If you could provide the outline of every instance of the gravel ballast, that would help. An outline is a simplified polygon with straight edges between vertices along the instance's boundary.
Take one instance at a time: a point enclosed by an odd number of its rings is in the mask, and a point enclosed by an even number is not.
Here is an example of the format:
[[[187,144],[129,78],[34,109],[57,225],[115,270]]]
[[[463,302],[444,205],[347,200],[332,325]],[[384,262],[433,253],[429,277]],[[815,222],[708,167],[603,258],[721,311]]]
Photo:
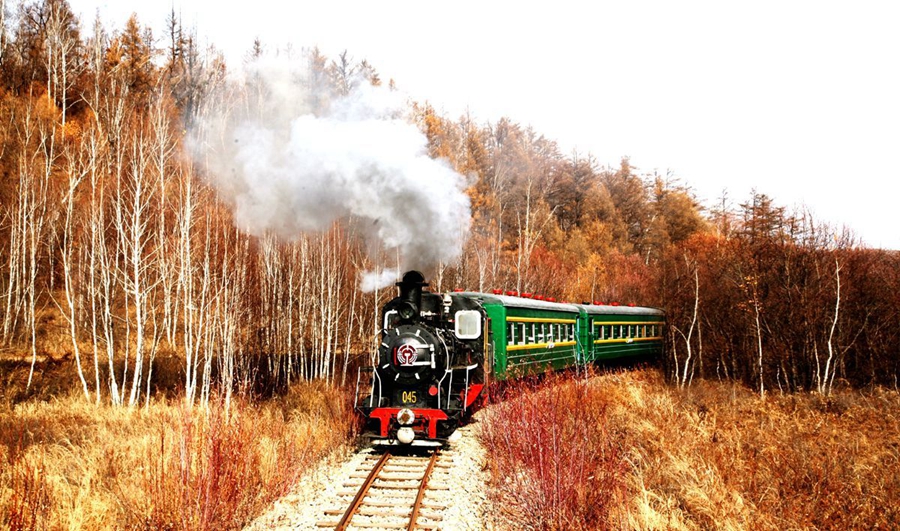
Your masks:
[[[347,497],[339,495],[339,491],[347,491],[342,485],[359,467],[372,450],[368,448],[355,452],[342,448],[300,480],[291,493],[276,501],[267,512],[258,518],[245,529],[250,531],[275,530],[305,530],[328,529],[318,527],[316,523],[335,519],[325,515],[326,510],[344,507],[349,503]],[[487,492],[488,473],[485,469],[485,452],[476,437],[477,422],[459,429],[451,438],[445,449],[452,459],[452,465],[440,481],[450,489],[436,494],[443,509],[438,511],[442,517],[439,529],[448,530],[488,530],[499,529],[489,522]]]

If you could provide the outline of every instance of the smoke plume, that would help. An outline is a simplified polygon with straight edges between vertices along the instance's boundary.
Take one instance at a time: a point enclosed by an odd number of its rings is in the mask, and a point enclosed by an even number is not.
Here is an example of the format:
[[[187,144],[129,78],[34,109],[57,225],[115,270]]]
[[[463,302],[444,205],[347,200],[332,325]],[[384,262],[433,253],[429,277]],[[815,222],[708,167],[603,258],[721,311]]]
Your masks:
[[[428,269],[440,262],[451,262],[459,257],[470,220],[470,208],[463,177],[451,169],[446,162],[429,158],[426,137],[404,117],[407,107],[402,94],[364,81],[358,82],[346,96],[333,96],[325,90],[315,90],[316,82],[281,60],[264,59],[247,65],[243,97],[238,109],[214,114],[201,125],[207,141],[194,143],[195,154],[202,154],[221,197],[232,204],[239,228],[257,236],[271,231],[287,241],[305,233],[324,230],[340,219],[355,217],[377,249],[399,252],[402,268]],[[374,289],[388,274],[366,276],[365,288]]]
[[[400,271],[393,269],[387,269],[380,272],[376,271],[366,272],[361,275],[360,289],[365,292],[370,292],[383,287],[389,286],[400,278]]]

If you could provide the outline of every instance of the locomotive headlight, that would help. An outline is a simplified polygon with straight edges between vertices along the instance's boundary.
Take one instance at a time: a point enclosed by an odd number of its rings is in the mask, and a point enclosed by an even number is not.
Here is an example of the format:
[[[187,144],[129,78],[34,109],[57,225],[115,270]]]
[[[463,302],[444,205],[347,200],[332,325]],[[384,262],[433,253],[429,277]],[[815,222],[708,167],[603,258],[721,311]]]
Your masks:
[[[397,439],[400,443],[405,444],[410,444],[415,438],[415,434],[411,427],[403,427],[398,430]]]
[[[414,422],[415,418],[415,414],[409,408],[404,408],[399,411],[397,415],[397,420],[400,425],[406,426],[410,425]]]
[[[405,320],[411,320],[415,315],[417,311],[416,306],[409,302],[404,302],[399,308],[398,312],[401,318]]]

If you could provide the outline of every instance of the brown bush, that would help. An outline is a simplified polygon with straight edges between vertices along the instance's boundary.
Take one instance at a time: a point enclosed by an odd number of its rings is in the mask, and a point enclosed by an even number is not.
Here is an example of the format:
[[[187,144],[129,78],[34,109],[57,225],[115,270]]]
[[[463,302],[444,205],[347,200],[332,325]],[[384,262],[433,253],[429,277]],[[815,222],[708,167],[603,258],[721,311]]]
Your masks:
[[[275,499],[283,495],[310,466],[348,440],[352,424],[351,411],[342,391],[319,384],[300,385],[291,390],[288,400],[255,403],[239,400],[227,408],[222,401],[213,401],[209,409],[184,407],[180,401],[154,401],[146,408],[132,409],[86,404],[82,396],[0,406],[0,455],[4,464],[0,477],[0,527],[15,529],[83,528],[88,529],[130,528],[147,529],[234,529],[242,527]]]
[[[512,528],[537,529],[897,529],[900,525],[900,392],[886,390],[842,391],[826,397],[815,393],[770,395],[765,399],[740,384],[702,381],[683,389],[668,385],[657,370],[635,370],[568,382],[556,375],[544,383],[515,384],[503,403],[487,408],[480,426],[490,465],[492,499],[506,512]]]
[[[511,521],[527,522],[526,527],[549,529],[594,529],[608,525],[611,512],[624,492],[625,462],[615,437],[611,436],[608,423],[608,400],[585,380],[565,381],[564,377],[552,376],[540,383],[530,382],[514,384],[507,391],[507,400],[485,412],[479,435],[487,451],[493,485],[492,493],[498,506],[507,511]]]

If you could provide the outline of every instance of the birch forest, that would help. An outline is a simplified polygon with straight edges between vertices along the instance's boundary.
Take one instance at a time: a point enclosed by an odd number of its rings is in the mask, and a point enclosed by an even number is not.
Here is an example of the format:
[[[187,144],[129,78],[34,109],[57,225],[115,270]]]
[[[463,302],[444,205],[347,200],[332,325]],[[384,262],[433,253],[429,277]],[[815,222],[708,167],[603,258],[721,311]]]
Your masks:
[[[229,65],[214,47],[203,47],[173,12],[160,36],[133,15],[119,32],[107,29],[102,21],[77,20],[65,0],[4,1],[0,38],[0,359],[30,366],[27,388],[41,362],[74,365],[77,387],[88,402],[139,407],[157,393],[176,394],[189,404],[204,404],[215,393],[275,393],[300,380],[323,380],[336,386],[355,384],[357,366],[367,364],[377,344],[378,307],[395,295],[391,277],[375,287],[363,285],[365,274],[388,275],[407,265],[395,247],[371,245],[372,222],[348,213],[309,230],[249,230],[236,214],[236,204],[213,178],[217,151],[198,156],[197,143],[217,141],[203,125],[224,111],[238,115],[269,96],[246,70],[246,63],[276,57],[293,65],[307,91],[306,112],[315,117],[361,86],[402,89],[402,80],[387,79],[356,50],[328,58],[317,50],[268,50],[262,41],[248,51],[245,65]],[[900,361],[900,254],[864,247],[848,229],[821,224],[808,210],[789,210],[761,191],[734,200],[725,194],[713,205],[700,205],[687,182],[676,174],[638,169],[626,158],[607,166],[586,153],[563,153],[554,141],[509,117],[488,121],[443,115],[427,102],[406,101],[402,117],[424,134],[426,154],[460,174],[471,211],[457,257],[422,264],[433,291],[505,289],[542,294],[571,302],[593,301],[661,307],[668,315],[668,344],[662,363],[670,380],[687,386],[696,378],[733,379],[759,392],[813,390],[828,393],[836,386],[897,385]]]

